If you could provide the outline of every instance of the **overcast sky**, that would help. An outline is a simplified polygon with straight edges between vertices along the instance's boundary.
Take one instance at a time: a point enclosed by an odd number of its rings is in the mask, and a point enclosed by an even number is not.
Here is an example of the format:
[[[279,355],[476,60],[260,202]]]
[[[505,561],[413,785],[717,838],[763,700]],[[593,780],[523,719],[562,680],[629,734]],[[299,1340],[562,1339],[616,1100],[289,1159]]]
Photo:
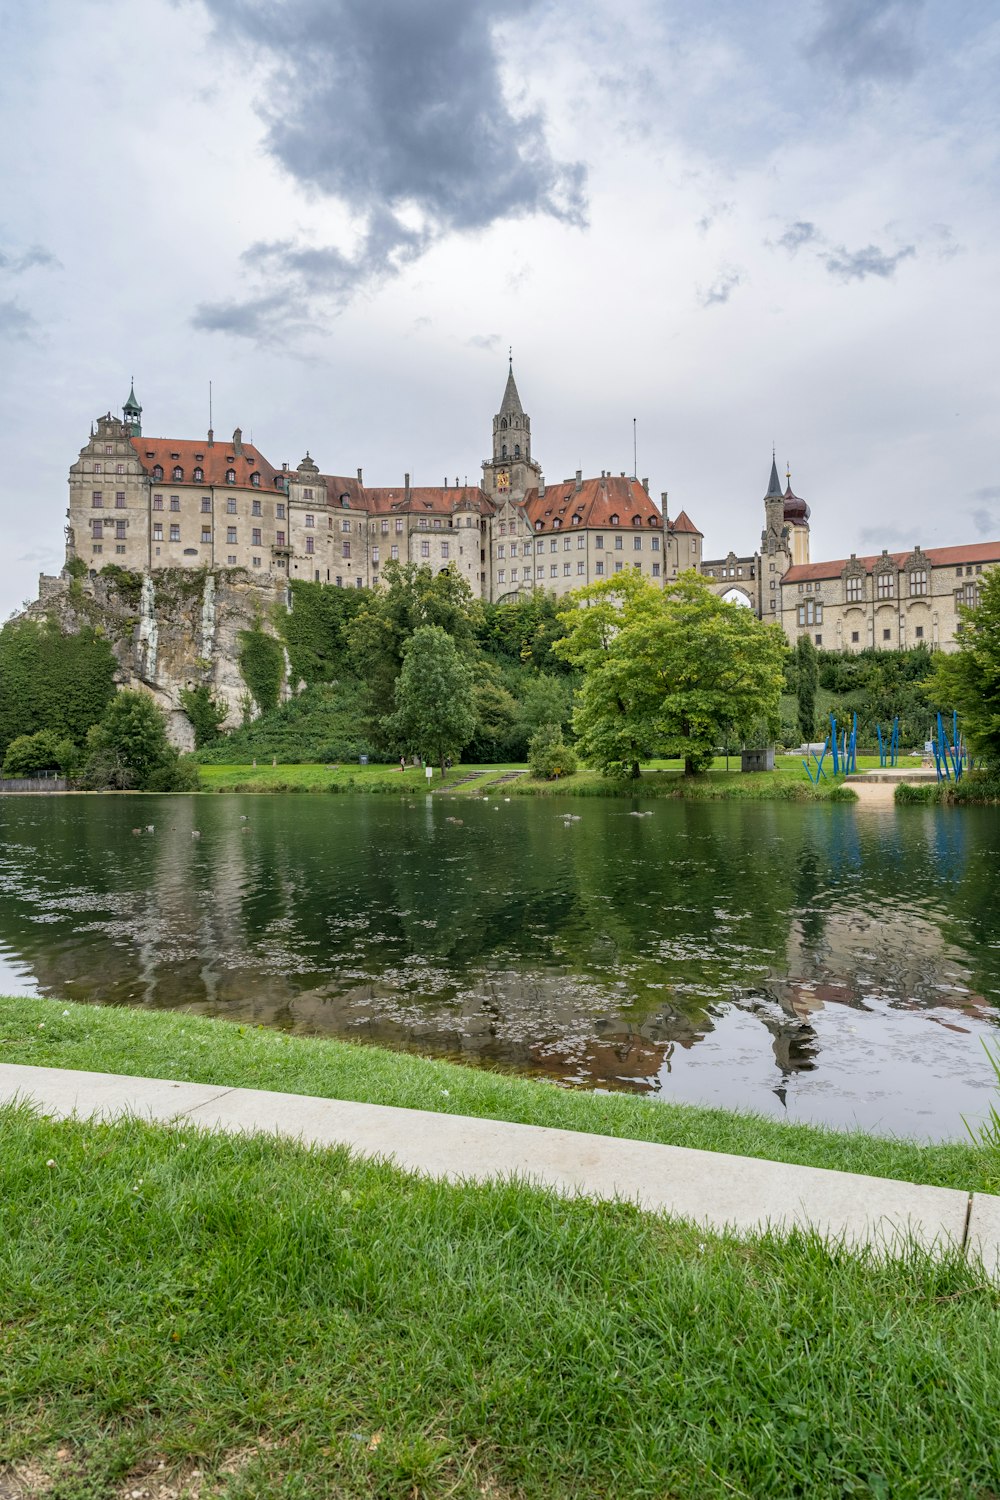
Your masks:
[[[758,545],[772,447],[812,509],[813,557],[1000,537],[998,210],[1000,6],[940,0],[719,0],[703,7],[662,0],[32,0],[0,0],[5,64],[0,116],[0,375],[3,422],[4,615],[35,595],[37,574],[61,564],[67,473],[97,413],[120,410],[134,374],[147,434],[193,438],[207,429],[210,379],[217,433],[242,425],[273,463],[297,463],[308,447],[325,471],[364,474],[374,484],[478,477],[505,380],[508,345],[545,477],[632,469],[633,417],[637,418],[639,473],[703,529],[707,556]]]

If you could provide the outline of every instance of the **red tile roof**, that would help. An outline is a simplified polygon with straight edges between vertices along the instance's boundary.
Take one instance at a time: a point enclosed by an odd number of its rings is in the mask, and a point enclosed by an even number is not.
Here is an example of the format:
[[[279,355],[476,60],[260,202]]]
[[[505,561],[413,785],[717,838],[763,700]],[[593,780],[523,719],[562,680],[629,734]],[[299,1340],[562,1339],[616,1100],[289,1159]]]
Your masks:
[[[669,529],[675,532],[683,532],[698,535],[703,535],[694,524],[688,516],[686,511],[682,510],[678,515],[673,522],[669,523]]]
[[[483,515],[493,514],[494,507],[485,492],[477,486],[443,487],[411,486],[408,499],[404,486],[391,488],[365,488],[365,505],[372,514],[398,513],[451,515],[462,505],[471,505]]]
[[[933,568],[977,563],[1000,562],[1000,541],[948,547],[923,549],[922,555]],[[852,559],[839,559],[794,566],[783,575],[782,583],[793,583],[840,577]],[[853,558],[869,572],[882,558],[882,553]],[[886,554],[899,568],[914,554],[912,550]]]
[[[131,438],[132,445],[145,471],[151,476],[157,464],[163,469],[163,484],[177,483],[225,486],[227,470],[236,470],[236,488],[258,488],[251,483],[251,475],[256,472],[260,475],[259,488],[275,491],[275,477],[287,478],[287,474],[274,468],[252,444],[243,441],[240,454],[235,452],[232,440],[216,441],[210,446],[206,440],[182,440],[141,436]],[[174,466],[180,466],[183,472],[182,480],[172,481]],[[202,469],[203,479],[194,479],[195,467]]]
[[[348,495],[349,508],[367,510],[364,485],[355,477],[347,477],[321,474],[315,477],[317,487],[325,487],[325,500],[328,505],[337,508],[342,508],[341,496]],[[306,484],[309,477],[307,473],[300,472],[300,479]]]
[[[541,496],[537,488],[526,491],[523,509],[533,530],[543,532],[573,526],[575,515],[581,518],[574,524],[595,528],[631,527],[637,515],[646,528],[662,526],[662,515],[638,480],[616,476],[583,480],[579,491],[574,480],[547,486]]]

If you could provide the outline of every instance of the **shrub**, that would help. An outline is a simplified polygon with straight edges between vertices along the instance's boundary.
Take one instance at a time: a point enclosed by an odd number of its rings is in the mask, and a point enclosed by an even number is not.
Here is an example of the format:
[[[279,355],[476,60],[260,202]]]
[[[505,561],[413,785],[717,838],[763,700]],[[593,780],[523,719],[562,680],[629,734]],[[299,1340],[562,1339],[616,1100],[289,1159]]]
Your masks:
[[[912,805],[916,804],[925,805],[940,801],[940,787],[938,783],[924,782],[915,784],[902,783],[896,786],[894,793],[894,800],[897,805]]]
[[[226,715],[226,708],[212,697],[210,690],[206,685],[201,684],[192,689],[185,688],[180,691],[180,705],[193,726],[196,749],[200,749],[218,738],[222,723]]]
[[[572,775],[576,772],[578,763],[576,752],[562,741],[560,727],[550,724],[541,727],[532,738],[529,747],[528,761],[532,775],[539,779],[552,780]]]
[[[252,629],[240,631],[239,668],[243,679],[260,713],[267,713],[277,707],[285,668],[284,655],[281,644],[258,625]]]
[[[23,735],[14,739],[7,748],[3,763],[3,776],[8,777],[31,777],[43,771],[50,771],[60,767],[62,762],[62,747],[53,732],[44,730],[32,735]]]

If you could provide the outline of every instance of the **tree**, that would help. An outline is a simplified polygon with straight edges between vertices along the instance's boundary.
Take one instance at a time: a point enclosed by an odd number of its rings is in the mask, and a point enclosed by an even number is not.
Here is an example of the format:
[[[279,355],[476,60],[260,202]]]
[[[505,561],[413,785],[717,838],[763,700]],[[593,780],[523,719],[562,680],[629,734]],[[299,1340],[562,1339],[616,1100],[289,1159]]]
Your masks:
[[[8,746],[3,761],[3,775],[9,777],[31,777],[42,771],[48,771],[61,767],[63,758],[66,753],[66,744],[60,742],[52,731],[44,730],[32,735],[17,736]]]
[[[706,769],[726,732],[745,738],[762,722],[773,732],[776,728],[786,646],[780,627],[764,625],[747,610],[720,600],[699,575],[688,571],[661,591],[637,574],[622,574],[577,592],[574,607],[566,616],[568,636],[554,647],[585,671],[573,718],[583,759],[608,774],[639,776],[639,762],[653,753],[683,756],[687,775]]]
[[[818,654],[810,637],[804,634],[799,636],[795,649],[797,676],[797,703],[799,727],[804,742],[810,742],[815,734],[816,722],[816,696],[819,678]]]
[[[227,711],[226,706],[214,699],[207,685],[199,684],[193,689],[185,688],[180,691],[180,705],[192,725],[196,750],[218,739]]]
[[[125,690],[117,694],[100,724],[91,729],[88,739],[88,758],[84,770],[84,780],[92,787],[150,790],[181,790],[191,787],[191,772],[167,738],[165,715],[147,693]]]
[[[574,774],[577,768],[577,757],[575,751],[563,742],[561,728],[556,724],[548,724],[539,727],[531,739],[528,755],[529,767],[533,776],[540,779],[556,779]]]
[[[440,627],[451,637],[462,657],[470,661],[476,653],[475,626],[475,602],[468,584],[460,576],[446,572],[433,574],[429,567],[388,562],[383,569],[381,586],[368,592],[365,602],[349,630],[348,638],[352,667],[365,687],[365,718],[370,732],[377,737],[383,732],[386,705],[392,703],[395,684],[402,667],[405,646],[417,628],[429,625]]]
[[[402,667],[394,688],[396,711],[385,720],[385,728],[402,747],[439,762],[443,777],[446,758],[457,756],[476,730],[473,671],[462,658],[452,637],[441,626],[425,625],[415,630],[403,650]]]
[[[49,729],[60,739],[69,738],[82,747],[91,726],[99,721],[115,694],[116,661],[107,640],[95,629],[89,626],[75,633],[64,634],[54,620],[21,619],[8,622],[0,631],[0,752],[16,738]]]
[[[932,674],[924,686],[930,701],[940,709],[958,712],[962,731],[973,753],[991,765],[1000,764],[1000,571],[1000,567],[983,576],[979,604],[974,608],[960,607],[961,624],[957,650],[953,655],[936,655]]]

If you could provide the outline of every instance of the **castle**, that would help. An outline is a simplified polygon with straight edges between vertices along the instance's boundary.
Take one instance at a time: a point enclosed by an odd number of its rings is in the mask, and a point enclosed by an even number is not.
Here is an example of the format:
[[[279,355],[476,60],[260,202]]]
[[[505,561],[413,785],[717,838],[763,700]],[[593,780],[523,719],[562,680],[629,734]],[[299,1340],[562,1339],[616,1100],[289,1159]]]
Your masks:
[[[410,485],[376,489],[364,483],[362,469],[351,477],[323,473],[308,452],[296,468],[274,466],[236,429],[230,440],[153,438],[142,435],[142,410],[132,386],[121,417],[100,416],[70,473],[66,560],[81,559],[93,575],[109,563],[146,575],[165,568],[239,569],[275,587],[294,577],[353,588],[376,586],[385,563],[398,560],[458,574],[484,600],[510,602],[537,588],[559,595],[630,569],[661,585],[691,567],[709,580],[715,592],[782,626],[792,644],[804,632],[825,649],[901,648],[917,644],[952,650],[960,627],[957,608],[978,601],[978,574],[1000,561],[1000,541],[811,563],[808,504],[781,483],[773,456],[759,552],[704,560],[702,533],[682,509],[673,519],[650,496],[648,479],[609,473],[547,485],[532,451],[530,419],[523,409],[510,363],[500,408],[493,419],[492,456],[483,461],[481,484]]]

